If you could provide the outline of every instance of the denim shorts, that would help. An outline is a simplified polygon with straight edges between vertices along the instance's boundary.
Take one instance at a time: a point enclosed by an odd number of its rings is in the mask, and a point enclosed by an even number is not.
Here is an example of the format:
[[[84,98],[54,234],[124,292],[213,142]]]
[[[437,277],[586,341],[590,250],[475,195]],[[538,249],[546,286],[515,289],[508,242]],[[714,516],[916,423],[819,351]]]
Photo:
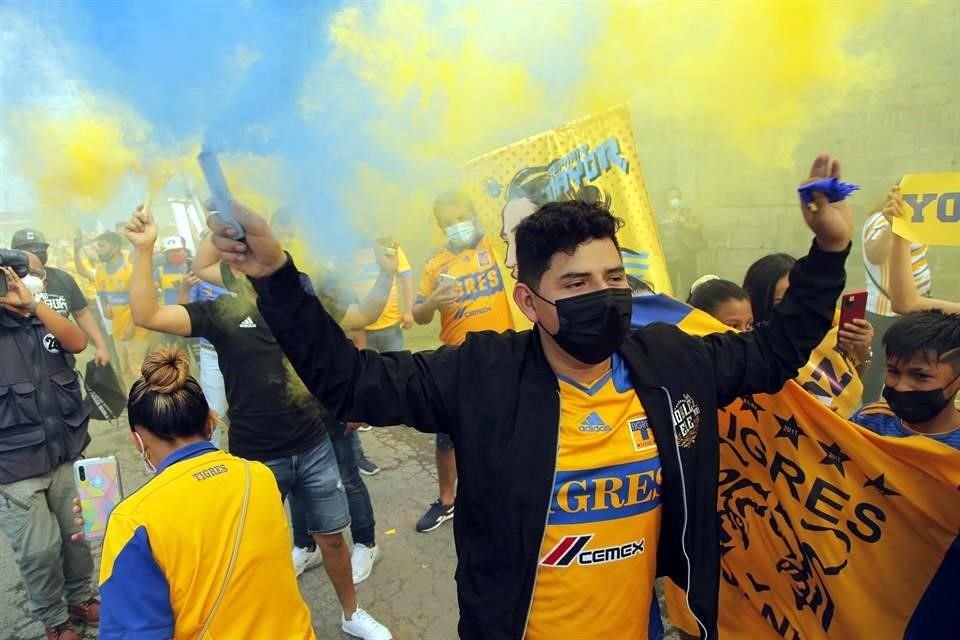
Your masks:
[[[402,351],[404,348],[404,338],[401,326],[399,324],[379,330],[366,330],[367,348],[381,353]]]
[[[436,434],[436,448],[439,450],[448,451],[455,449],[454,444],[449,434],[438,432]]]
[[[325,436],[319,444],[298,454],[264,462],[275,475],[282,500],[292,493],[305,513],[308,533],[326,535],[339,533],[349,528],[351,520],[345,488],[341,480],[336,456],[329,436]]]

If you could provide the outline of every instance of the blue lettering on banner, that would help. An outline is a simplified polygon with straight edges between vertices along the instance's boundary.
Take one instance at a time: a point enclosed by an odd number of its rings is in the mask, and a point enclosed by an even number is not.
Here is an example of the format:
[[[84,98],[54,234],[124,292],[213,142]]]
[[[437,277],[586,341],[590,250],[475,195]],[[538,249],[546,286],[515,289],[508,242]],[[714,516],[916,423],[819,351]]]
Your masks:
[[[547,169],[551,180],[543,192],[549,200],[558,200],[587,183],[595,180],[616,166],[625,173],[629,173],[629,163],[622,155],[619,142],[616,137],[611,137],[591,151],[588,144],[581,145],[565,156],[552,162]]]
[[[660,506],[662,473],[659,456],[646,460],[596,469],[557,472],[548,523],[553,525],[560,524],[581,524],[625,518],[651,511]]]

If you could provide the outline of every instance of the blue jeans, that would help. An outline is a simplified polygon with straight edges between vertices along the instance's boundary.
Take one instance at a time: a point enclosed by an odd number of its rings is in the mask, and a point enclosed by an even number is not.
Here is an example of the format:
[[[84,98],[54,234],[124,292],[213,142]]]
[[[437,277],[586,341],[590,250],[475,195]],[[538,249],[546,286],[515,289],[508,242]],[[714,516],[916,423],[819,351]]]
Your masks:
[[[404,348],[404,338],[401,326],[398,324],[393,326],[382,329],[370,331],[366,331],[367,348],[376,351],[380,353],[402,351]]]
[[[344,485],[341,480],[331,439],[325,437],[320,444],[297,455],[264,461],[275,475],[282,499],[291,496],[291,504],[296,499],[301,515],[300,527],[304,535],[311,534],[329,535],[347,530],[351,523],[350,511]]]
[[[327,427],[339,469],[339,474],[345,490],[348,505],[352,538],[355,543],[371,546],[375,545],[375,521],[372,505],[367,488],[357,469],[355,447],[359,440],[357,432],[347,434],[345,423],[331,423]],[[306,512],[301,504],[300,497],[293,492],[290,496],[291,514],[294,542],[299,547],[308,547],[313,544],[306,518]]]

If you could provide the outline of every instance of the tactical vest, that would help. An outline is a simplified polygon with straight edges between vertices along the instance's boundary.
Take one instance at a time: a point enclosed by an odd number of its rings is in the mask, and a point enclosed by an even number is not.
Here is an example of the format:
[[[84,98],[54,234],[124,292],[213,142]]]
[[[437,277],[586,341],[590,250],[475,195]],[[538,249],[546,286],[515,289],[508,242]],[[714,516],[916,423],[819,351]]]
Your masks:
[[[65,463],[76,460],[89,442],[88,425],[90,411],[83,401],[80,382],[76,373],[67,363],[66,354],[52,333],[35,317],[21,322],[5,310],[0,309],[0,484],[10,483],[44,474]]]

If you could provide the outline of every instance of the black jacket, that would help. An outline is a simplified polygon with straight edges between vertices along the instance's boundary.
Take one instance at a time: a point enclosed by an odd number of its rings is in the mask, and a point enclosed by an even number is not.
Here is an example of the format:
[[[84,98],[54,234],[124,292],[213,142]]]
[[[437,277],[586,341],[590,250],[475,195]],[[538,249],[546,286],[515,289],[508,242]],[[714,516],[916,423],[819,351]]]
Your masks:
[[[454,530],[458,556],[457,579],[461,638],[517,640],[523,637],[532,597],[539,552],[551,498],[559,424],[559,396],[556,378],[545,358],[537,331],[471,334],[460,348],[444,347],[432,352],[380,354],[356,350],[317,299],[303,292],[292,261],[269,278],[255,281],[262,315],[306,385],[337,417],[380,425],[407,424],[425,432],[449,432],[455,444],[459,479]],[[662,469],[662,525],[657,556],[657,574],[669,576],[688,592],[691,611],[701,624],[701,637],[716,638],[719,574],[719,521],[716,509],[718,481],[718,410],[743,394],[777,391],[794,376],[829,329],[845,277],[843,266],[847,253],[824,253],[815,248],[793,268],[789,292],[768,323],[749,334],[725,333],[695,339],[672,325],[656,324],[634,332],[620,349],[659,446]]]
[[[0,309],[0,484],[6,484],[47,473],[64,463],[76,460],[90,441],[88,433],[89,408],[83,402],[78,376],[67,361],[66,354],[46,327],[37,318],[19,319],[4,309]]]

